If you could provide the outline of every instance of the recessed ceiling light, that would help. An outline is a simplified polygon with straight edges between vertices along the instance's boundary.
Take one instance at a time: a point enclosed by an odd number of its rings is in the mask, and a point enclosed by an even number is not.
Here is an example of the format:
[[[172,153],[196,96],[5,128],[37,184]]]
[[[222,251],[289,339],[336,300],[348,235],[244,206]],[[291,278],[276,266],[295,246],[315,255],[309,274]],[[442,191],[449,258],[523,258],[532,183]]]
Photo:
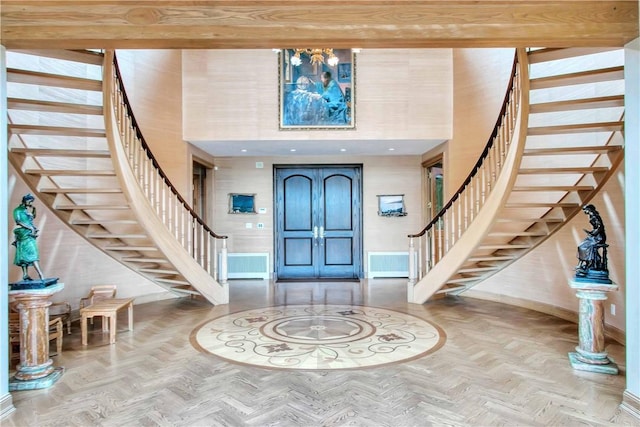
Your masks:
[[[346,152],[347,151],[346,148],[341,148],[340,151],[342,152]]]
[[[294,148],[290,149],[291,152],[295,152],[298,151]]]
[[[241,153],[242,151],[243,153],[248,151],[246,150],[248,149],[241,149]]]
[[[395,151],[395,148],[389,148],[388,151]]]

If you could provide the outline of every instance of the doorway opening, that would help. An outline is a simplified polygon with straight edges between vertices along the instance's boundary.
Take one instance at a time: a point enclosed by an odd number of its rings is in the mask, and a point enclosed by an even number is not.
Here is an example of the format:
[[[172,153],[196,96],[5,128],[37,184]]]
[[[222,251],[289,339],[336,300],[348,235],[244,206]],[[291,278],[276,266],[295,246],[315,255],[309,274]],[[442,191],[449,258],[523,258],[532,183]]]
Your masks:
[[[212,177],[211,176],[210,167],[194,159],[192,167],[192,206],[197,215],[206,223],[208,218],[207,217],[209,197],[208,198],[209,190],[209,181]]]
[[[443,156],[441,154],[423,163],[424,172],[425,194],[425,214],[426,224],[432,221],[444,207],[444,179]],[[443,255],[441,242],[443,242],[443,220],[438,220],[433,229],[434,231],[433,235],[434,243],[433,247],[435,261],[439,260]]]
[[[444,205],[444,179],[443,156],[440,155],[422,164],[425,172],[426,204],[426,218],[427,222],[431,221],[440,211]]]

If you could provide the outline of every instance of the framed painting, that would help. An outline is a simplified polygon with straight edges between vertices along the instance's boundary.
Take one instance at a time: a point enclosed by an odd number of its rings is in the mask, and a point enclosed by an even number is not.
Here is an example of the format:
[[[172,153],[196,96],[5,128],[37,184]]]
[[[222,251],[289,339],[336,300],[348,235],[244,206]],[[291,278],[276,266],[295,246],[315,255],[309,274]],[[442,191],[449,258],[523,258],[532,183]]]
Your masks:
[[[253,214],[257,213],[255,206],[255,194],[229,193],[229,214]]]
[[[355,53],[350,49],[282,49],[279,55],[279,126],[280,130],[312,130],[355,129]]]
[[[404,195],[378,195],[378,216],[394,217],[405,216],[407,215],[405,208],[404,199]]]

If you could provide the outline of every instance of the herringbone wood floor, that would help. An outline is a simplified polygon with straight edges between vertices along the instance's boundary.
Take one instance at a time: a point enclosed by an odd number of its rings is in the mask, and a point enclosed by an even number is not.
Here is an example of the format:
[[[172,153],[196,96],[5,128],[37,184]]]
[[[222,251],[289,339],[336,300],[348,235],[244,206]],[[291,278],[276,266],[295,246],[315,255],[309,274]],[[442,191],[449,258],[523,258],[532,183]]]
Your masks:
[[[109,345],[98,323],[89,338],[89,347],[81,348],[78,324],[72,335],[65,338],[63,354],[53,360],[67,369],[61,380],[49,390],[16,392],[12,395],[17,410],[2,426],[156,426],[244,426],[314,426],[353,425],[357,426],[504,425],[634,425],[635,421],[617,410],[625,385],[624,374],[611,376],[572,371],[566,355],[577,345],[577,325],[549,316],[518,308],[460,297],[435,301],[419,307],[404,303],[404,281],[377,280],[361,283],[270,284],[258,281],[232,282],[231,304],[227,307],[213,307],[201,301],[185,299],[156,302],[135,307],[135,332],[119,332],[116,345]],[[189,333],[202,321],[230,312],[271,305],[306,304],[364,304],[404,311],[432,321],[446,330],[447,342],[440,350],[419,360],[378,368],[347,371],[281,371],[236,365],[196,351],[189,343]],[[624,347],[609,342],[608,351],[624,369]]]

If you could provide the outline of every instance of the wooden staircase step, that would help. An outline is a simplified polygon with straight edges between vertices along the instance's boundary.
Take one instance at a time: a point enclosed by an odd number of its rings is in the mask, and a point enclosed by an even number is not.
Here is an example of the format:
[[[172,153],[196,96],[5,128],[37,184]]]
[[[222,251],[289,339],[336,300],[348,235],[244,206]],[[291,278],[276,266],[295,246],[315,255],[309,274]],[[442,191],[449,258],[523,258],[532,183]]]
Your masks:
[[[514,231],[510,232],[491,232],[487,235],[490,237],[540,237],[547,236],[548,233],[541,231]]]
[[[69,61],[102,66],[104,61],[104,54],[100,52],[85,50],[39,49],[12,49],[9,51],[13,52],[37,56]]]
[[[502,262],[511,261],[517,258],[517,256],[510,256],[506,255],[494,256],[489,255],[485,256],[481,256],[471,257],[466,260],[470,263],[491,262]]]
[[[181,274],[177,271],[173,270],[162,269],[146,268],[141,268],[137,269],[137,271],[145,273],[151,273],[167,275],[177,275]]]
[[[493,266],[485,267],[487,266],[483,267],[463,268],[458,270],[458,273],[462,274],[475,273],[480,273],[494,271],[498,270],[501,268],[498,266]]]
[[[98,80],[47,73],[10,68],[7,68],[6,74],[7,78],[7,82],[55,87],[102,92],[102,81]]]
[[[445,285],[444,287],[435,292],[435,294],[444,294],[457,291],[465,290],[467,287],[464,285],[453,286],[449,286]]]
[[[592,70],[546,77],[535,78],[530,80],[530,89],[534,90],[581,84],[587,84],[607,81],[620,80],[624,79],[624,66],[616,66],[608,68]]]
[[[557,168],[524,168],[519,170],[518,174],[522,175],[541,174],[582,174],[604,172],[606,172],[610,169],[607,167],[559,167]]]
[[[111,158],[111,153],[107,150],[88,150],[66,149],[42,149],[20,148],[13,148],[9,151],[13,153],[23,154],[35,157],[70,157],[93,158]]]
[[[624,122],[618,121],[612,122],[589,123],[581,124],[556,125],[552,126],[529,127],[526,133],[530,136],[552,135],[571,134],[585,133],[606,132],[614,132],[623,131],[624,127]]]
[[[85,205],[75,204],[60,204],[58,205],[54,205],[53,208],[59,210],[128,210],[131,208],[127,205],[111,204],[89,204]]]
[[[22,135],[34,135],[65,136],[90,137],[99,138],[105,138],[106,134],[104,129],[81,128],[73,127],[42,126],[38,125],[14,124],[9,124],[8,128],[11,134]]]
[[[542,202],[538,203],[532,202],[520,202],[516,203],[507,203],[504,208],[517,209],[542,208],[575,208],[581,205],[578,203],[565,202],[559,203],[546,203]]]
[[[477,250],[494,250],[519,249],[527,249],[531,247],[531,245],[529,244],[513,244],[505,243],[503,244],[487,244],[478,246]]]
[[[98,105],[79,104],[73,103],[59,102],[39,100],[12,98],[7,98],[7,108],[11,110],[20,110],[58,113],[90,115],[103,115],[103,107]]]
[[[138,221],[133,219],[75,219],[70,221],[70,224],[75,225],[104,225],[108,224],[117,225],[133,225],[138,224]]]
[[[150,252],[154,251],[158,251],[158,248],[154,246],[130,246],[125,245],[121,246],[108,246],[102,247],[102,249],[112,251],[129,251],[144,252],[148,251]]]
[[[70,187],[54,188],[43,188],[38,191],[42,193],[61,194],[88,194],[111,193],[122,193],[122,190],[119,188],[68,188]]]
[[[597,154],[620,151],[624,148],[619,145],[605,145],[603,146],[563,147],[543,148],[530,148],[524,150],[523,155],[528,156],[564,155],[587,154]]]
[[[92,233],[87,235],[88,238],[95,239],[111,239],[109,238],[116,239],[145,239],[149,237],[144,234],[128,234],[106,233]]]
[[[590,98],[570,100],[531,104],[530,109],[531,114],[578,110],[607,108],[624,107],[624,95],[618,95],[595,98]]]
[[[154,278],[154,280],[160,282],[164,283],[169,284],[184,286],[190,286],[190,283],[186,281],[182,280],[173,279],[161,278]]]
[[[30,175],[57,176],[116,176],[115,171],[111,170],[78,170],[64,169],[60,170],[40,169],[28,169],[23,172]]]
[[[137,257],[125,257],[121,259],[126,262],[136,263],[163,264],[168,264],[169,262],[167,259],[163,258],[157,258]]]
[[[197,296],[202,295],[199,292],[192,288],[188,287],[184,287],[181,285],[177,286],[174,286],[170,287],[170,290],[175,293],[185,295],[195,295]]]
[[[511,223],[515,222],[528,223],[561,223],[565,221],[560,218],[530,218],[508,217],[503,217],[501,218],[497,218],[496,222],[501,223]]]
[[[577,47],[573,48],[548,48],[533,50],[528,52],[528,60],[530,64],[534,64],[538,63],[571,58],[615,50],[619,49],[621,48],[616,48],[606,47],[602,48],[582,47]]]
[[[447,281],[447,284],[454,284],[467,283],[481,280],[481,277],[477,276],[473,276],[475,277],[465,277],[461,278],[451,279]]]
[[[590,191],[595,190],[593,186],[578,185],[580,186],[517,186],[512,189],[512,191],[523,192],[559,192],[586,191]]]

